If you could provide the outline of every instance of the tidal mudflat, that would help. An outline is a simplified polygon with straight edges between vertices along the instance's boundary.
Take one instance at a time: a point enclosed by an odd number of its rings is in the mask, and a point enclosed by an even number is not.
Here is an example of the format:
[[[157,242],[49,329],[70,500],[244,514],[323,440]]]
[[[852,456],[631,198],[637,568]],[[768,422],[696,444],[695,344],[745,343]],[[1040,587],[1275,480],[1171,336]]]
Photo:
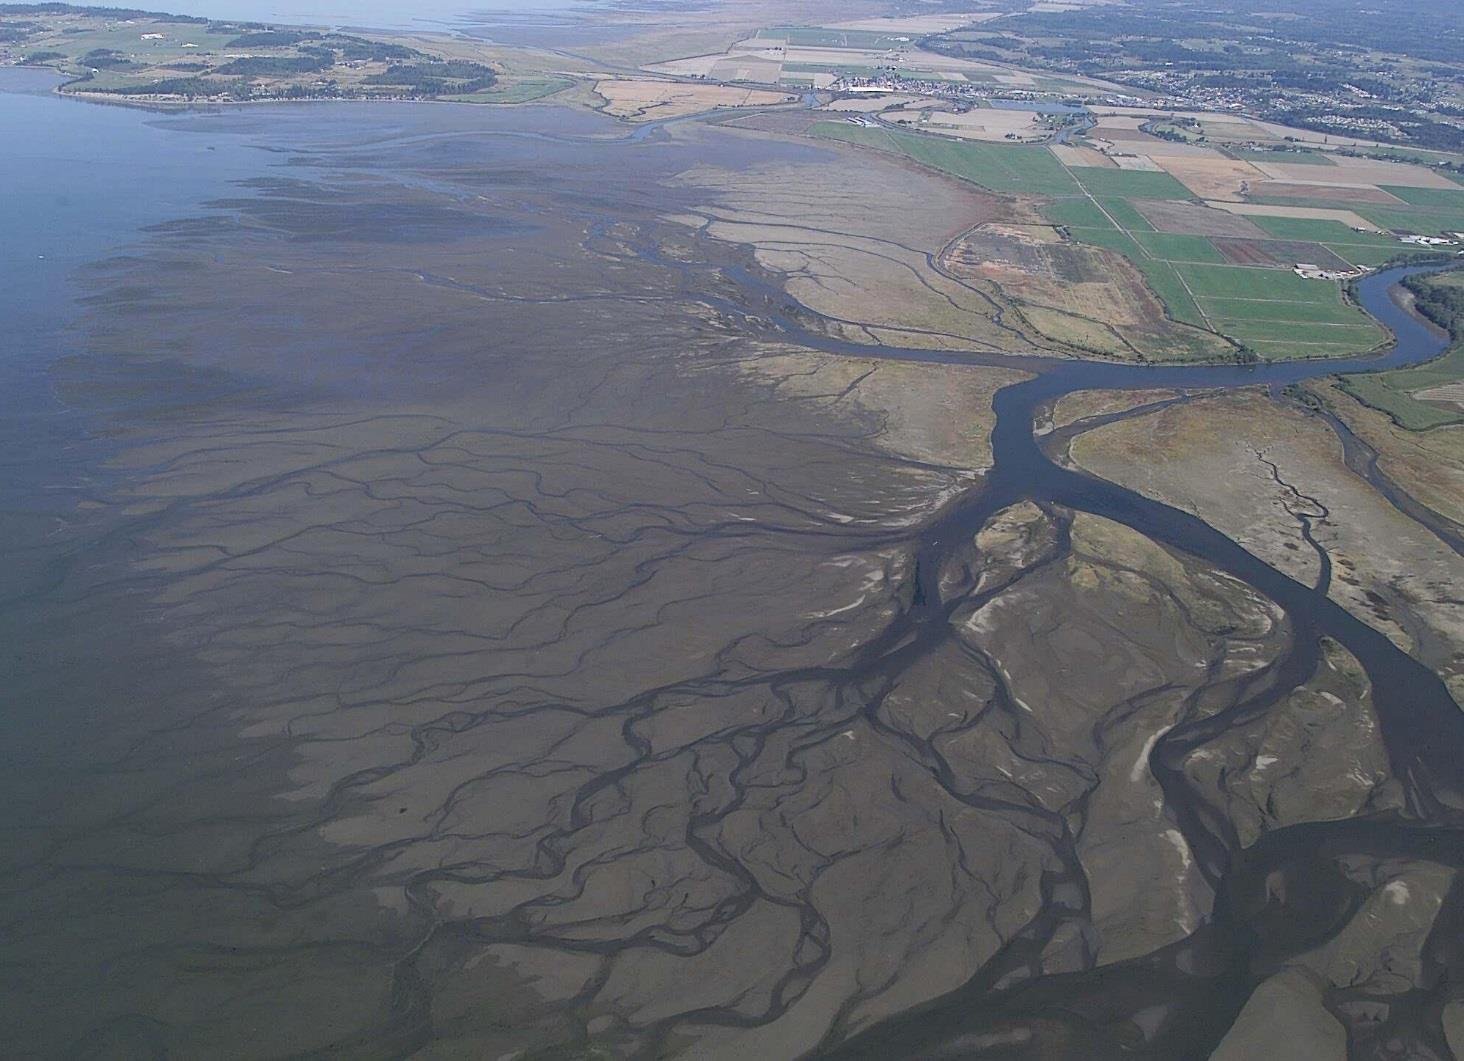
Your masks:
[[[167,119],[169,143],[248,149],[255,166],[75,269],[69,324],[45,371],[78,458],[55,466],[70,506],[26,543],[37,574],[6,600],[7,698],[4,1039],[22,1053],[211,1056],[902,1056],[1203,1056],[1292,1035],[1333,1043],[1348,1012],[1430,1057],[1464,1005],[1439,969],[1457,961],[1456,707],[1437,675],[1319,586],[1308,521],[1328,499],[1286,492],[1302,442],[1274,454],[1263,503],[1288,514],[1250,554],[1183,509],[1164,483],[1098,480],[1121,438],[1188,413],[1181,391],[1307,379],[1321,367],[1156,369],[1076,363],[1011,322],[993,285],[938,269],[940,248],[1007,207],[896,161],[867,158],[841,183],[846,148],[692,122],[635,130],[570,111],[312,105]],[[1048,454],[1032,434],[1074,391],[1161,391],[1080,411]],[[929,207],[917,225],[849,207],[872,189]],[[1399,356],[1427,356],[1423,330]]]
[[[364,107],[169,119],[175,138],[245,138],[279,162],[83,268],[67,353],[49,368],[57,395],[99,437],[96,482],[37,583],[10,606],[21,641],[8,724],[28,769],[7,779],[18,818],[8,890],[15,920],[7,1038],[37,1052],[171,1050],[225,1057],[330,1048],[382,1052],[701,1044],[738,1051],[756,1034],[788,1053],[816,1047],[844,1006],[889,1014],[899,1003],[856,998],[865,963],[859,923],[920,874],[943,892],[907,929],[909,941],[949,914],[967,926],[921,976],[954,986],[1001,940],[995,912],[949,884],[948,833],[941,816],[965,817],[923,765],[876,740],[861,712],[879,678],[883,628],[911,603],[910,546],[925,519],[978,480],[988,424],[991,390],[1021,373],[837,358],[793,344],[725,274],[756,267],[746,252],[663,215],[707,208],[707,193],[671,178],[694,167],[815,163],[824,150],[693,129],[646,144],[586,115],[484,118],[447,109]],[[877,831],[844,836],[852,813]]]

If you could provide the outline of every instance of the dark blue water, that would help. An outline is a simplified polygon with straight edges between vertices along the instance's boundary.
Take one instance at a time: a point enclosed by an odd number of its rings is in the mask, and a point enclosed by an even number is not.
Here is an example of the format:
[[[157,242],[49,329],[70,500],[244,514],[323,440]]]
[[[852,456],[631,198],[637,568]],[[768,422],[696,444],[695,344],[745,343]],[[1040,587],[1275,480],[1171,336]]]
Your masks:
[[[25,586],[36,549],[55,539],[92,483],[97,455],[88,425],[57,398],[53,388],[52,366],[77,352],[71,326],[77,311],[79,270],[89,263],[123,252],[146,226],[195,212],[200,202],[228,191],[231,181],[261,173],[272,161],[236,136],[196,137],[176,132],[176,123],[138,109],[94,105],[54,95],[55,76],[45,71],[3,67],[0,80],[0,248],[0,428],[0,548],[10,561],[0,568],[0,601]]]
[[[192,210],[201,200],[226,188],[228,181],[258,172],[266,161],[234,139],[201,139],[171,134],[168,122],[136,108],[98,106],[59,97],[50,91],[59,80],[47,71],[0,67],[0,188],[0,234],[6,251],[0,258],[0,308],[9,326],[0,361],[34,360],[33,343],[38,335],[52,335],[69,297],[75,268],[134,237],[142,227]]]
[[[479,135],[530,136],[544,124],[526,111],[489,111],[464,107],[412,107],[387,103],[270,105],[163,114],[134,107],[102,105],[56,95],[57,76],[42,70],[0,67],[0,290],[0,531],[0,603],[24,592],[47,551],[63,538],[104,467],[109,440],[97,436],[97,424],[58,397],[55,367],[84,352],[75,328],[87,270],[144,242],[150,225],[201,215],[208,201],[256,194],[239,183],[286,168],[292,147],[322,142],[368,144],[379,137]],[[583,113],[568,117],[557,126],[572,133],[604,132],[605,119]]]

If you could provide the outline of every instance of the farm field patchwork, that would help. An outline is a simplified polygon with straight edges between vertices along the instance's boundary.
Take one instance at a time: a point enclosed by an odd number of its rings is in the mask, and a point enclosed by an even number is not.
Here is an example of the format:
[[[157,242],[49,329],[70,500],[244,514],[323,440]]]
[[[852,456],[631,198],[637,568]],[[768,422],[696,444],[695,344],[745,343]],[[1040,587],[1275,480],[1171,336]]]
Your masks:
[[[1139,268],[1174,319],[1218,332],[1263,357],[1332,356],[1369,349],[1384,337],[1361,311],[1344,302],[1336,282],[1301,278],[1290,267],[1301,262],[1344,271],[1364,257],[1394,258],[1402,247],[1394,238],[1372,235],[1363,237],[1339,225],[1322,233],[1339,238],[1353,234],[1363,241],[1356,246],[1267,237],[1274,235],[1250,219],[1188,202],[1144,200],[1136,206],[1129,201],[1057,199],[1042,206],[1043,214],[1078,242],[1100,245],[1125,255]]]
[[[1000,193],[1041,196],[1040,213],[1073,241],[1119,253],[1136,267],[1174,322],[1223,334],[1238,348],[1268,359],[1301,356],[1338,356],[1375,347],[1386,337],[1362,312],[1345,301],[1337,282],[1302,278],[1291,267],[1302,263],[1344,272],[1356,266],[1375,266],[1409,251],[1393,234],[1359,231],[1335,219],[1279,216],[1243,216],[1200,203],[1167,172],[1062,165],[1057,155],[1040,147],[961,143],[918,133],[830,122],[815,125],[814,134],[890,151]],[[1068,309],[1060,326],[1066,335],[1081,334],[1073,311]],[[1038,326],[1057,323],[1052,309],[1035,316]],[[1181,341],[1175,353],[1197,356]]]
[[[642,68],[648,72],[698,77],[727,82],[808,84],[825,89],[841,76],[866,77],[882,76],[897,67],[904,77],[1001,86],[1026,91],[1072,92],[1085,87],[1077,82],[1040,76],[992,63],[946,55],[921,48],[918,33],[833,27],[773,26],[736,41],[721,51],[652,63]]]
[[[1402,235],[1437,235],[1464,230],[1464,187],[1450,174],[1400,158],[1369,157],[1349,145],[1345,155],[1317,139],[1303,147],[1283,142],[1284,128],[1245,119],[1203,114],[1166,116],[1139,108],[1097,107],[1095,125],[1058,143],[973,142],[964,126],[983,126],[980,109],[912,107],[909,95],[859,107],[865,118],[815,122],[807,131],[814,136],[881,150],[1024,202],[1018,209],[1053,226],[1059,238],[1128,260],[1153,294],[1168,329],[1133,324],[1139,302],[1090,288],[1086,300],[1066,301],[1012,264],[1031,255],[1008,248],[997,255],[990,276],[1007,291],[1027,290],[1033,324],[1057,340],[1106,354],[1147,358],[1217,356],[1217,350],[1189,342],[1190,331],[1206,331],[1222,337],[1231,356],[1269,358],[1336,356],[1366,351],[1385,341],[1385,333],[1346,299],[1338,279],[1300,275],[1303,266],[1343,275],[1430,251],[1401,242]],[[781,59],[783,72],[811,72],[833,61],[854,62],[886,49],[885,67],[912,76],[920,44],[873,28],[780,26],[768,29],[728,50],[764,60]],[[998,68],[945,67],[940,74],[987,81],[995,92],[1005,80]],[[1154,348],[1154,338],[1162,332],[1175,343],[1171,353]],[[1042,131],[1023,126],[1019,138]],[[1249,145],[1275,142],[1275,151]]]

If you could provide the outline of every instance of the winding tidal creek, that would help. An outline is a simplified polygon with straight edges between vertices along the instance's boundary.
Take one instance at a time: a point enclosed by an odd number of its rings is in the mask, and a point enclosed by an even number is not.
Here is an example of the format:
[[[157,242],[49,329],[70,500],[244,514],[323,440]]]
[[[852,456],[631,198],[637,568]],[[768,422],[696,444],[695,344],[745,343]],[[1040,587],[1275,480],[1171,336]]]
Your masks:
[[[1164,390],[1173,403],[1431,360],[1447,341],[1392,299],[1403,268],[1367,277],[1357,297],[1396,339],[1377,357],[1232,366],[1118,364],[1018,352],[860,343],[788,294],[793,276],[747,248],[851,207],[799,175],[842,163],[828,147],[683,121],[624,133],[607,119],[553,109],[299,105],[159,116],[56,100],[35,80],[0,82],[5,179],[27,196],[2,219],[17,253],[7,258],[5,533],[5,850],[0,908],[7,935],[0,1038],[22,1056],[1210,1057],[1294,959],[1351,943],[1359,910],[1438,879],[1437,913],[1409,986],[1382,997],[1367,977],[1316,994],[1410,1056],[1448,1056],[1442,1018],[1460,953],[1464,719],[1439,674],[1329,596],[1330,560],[1311,586],[1281,571],[1197,517],[1054,457],[1053,411],[1072,394]],[[949,187],[876,158],[862,179],[926,202]],[[1397,490],[1389,503],[1452,551],[1452,528]],[[762,180],[781,181],[807,200],[765,203]],[[1293,781],[1266,774],[1285,751]],[[886,238],[879,254],[925,254]]]

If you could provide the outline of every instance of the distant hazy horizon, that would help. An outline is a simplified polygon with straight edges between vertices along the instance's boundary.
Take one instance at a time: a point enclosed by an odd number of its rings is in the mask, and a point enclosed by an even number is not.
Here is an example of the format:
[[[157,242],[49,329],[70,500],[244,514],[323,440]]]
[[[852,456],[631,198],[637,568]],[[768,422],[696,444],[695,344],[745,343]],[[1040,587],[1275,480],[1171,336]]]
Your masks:
[[[479,21],[479,15],[489,22],[494,16],[511,15],[518,17],[537,13],[563,12],[586,6],[583,0],[151,0],[136,6],[210,18],[305,24],[349,25],[382,28],[419,28]]]

